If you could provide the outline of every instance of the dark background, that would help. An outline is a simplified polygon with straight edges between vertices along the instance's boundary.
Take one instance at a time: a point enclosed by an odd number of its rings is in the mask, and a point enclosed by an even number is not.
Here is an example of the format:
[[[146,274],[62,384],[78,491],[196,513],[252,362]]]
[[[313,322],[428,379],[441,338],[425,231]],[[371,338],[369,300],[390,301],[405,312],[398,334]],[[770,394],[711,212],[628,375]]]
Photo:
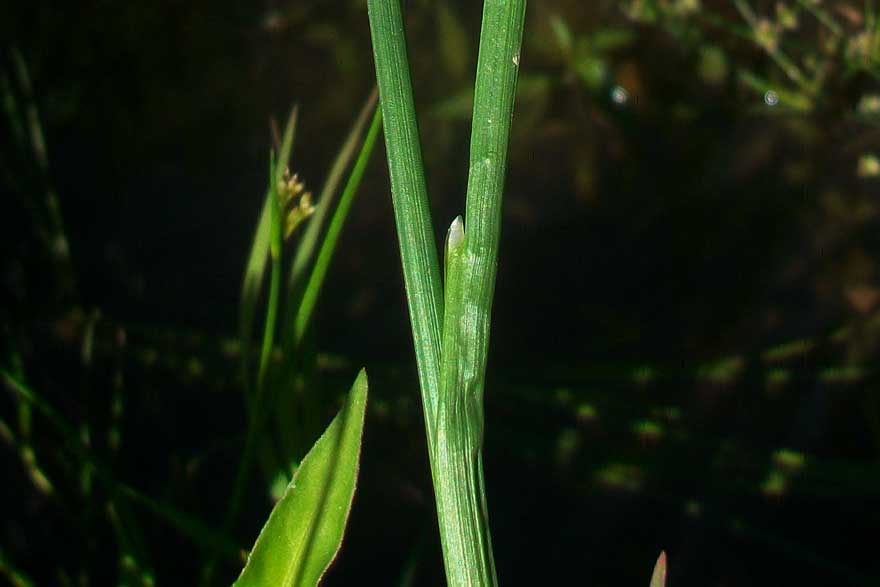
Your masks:
[[[880,27],[860,1],[823,1],[819,18],[797,3],[749,2],[757,22],[729,3],[533,1],[528,9],[517,106],[511,142],[487,391],[486,474],[496,560],[502,584],[647,584],[656,554],[668,551],[671,585],[876,584],[880,576],[875,550],[880,520],[880,411],[875,364],[878,323],[878,151],[880,147]],[[301,112],[291,166],[316,194],[355,115],[371,90],[374,76],[365,1],[242,2],[14,2],[0,10],[5,95],[33,108],[45,134],[46,160],[35,149],[25,108],[4,111],[2,169],[3,361],[76,427],[92,430],[91,446],[123,482],[216,528],[221,524],[245,428],[237,363],[224,349],[236,334],[241,277],[265,188],[272,117],[282,122],[294,101]],[[361,479],[344,547],[326,583],[442,585],[442,567],[384,152],[379,145],[360,189],[319,304],[311,345],[321,358],[317,385],[331,398],[345,391],[357,369],[365,364],[372,382]],[[37,415],[31,423],[11,392],[2,397],[4,489],[0,571],[39,584],[122,584],[130,548],[114,527],[101,489],[85,490],[64,455],[64,439]],[[480,20],[479,2],[408,1],[407,24],[421,133],[438,242],[464,203],[470,99]],[[186,534],[139,504],[130,506],[141,527],[138,565],[162,584],[194,584],[204,555]],[[234,538],[243,549],[251,544],[271,505],[258,479]],[[58,226],[67,234],[69,261],[52,248]],[[55,488],[41,491],[28,446]],[[779,67],[780,55],[801,72],[794,80]],[[82,348],[91,327],[96,343],[87,361]],[[98,433],[117,427],[121,449]],[[58,201],[61,222],[53,221],[46,194]],[[230,563],[218,583],[231,583],[238,570]],[[108,407],[122,393],[124,412]]]

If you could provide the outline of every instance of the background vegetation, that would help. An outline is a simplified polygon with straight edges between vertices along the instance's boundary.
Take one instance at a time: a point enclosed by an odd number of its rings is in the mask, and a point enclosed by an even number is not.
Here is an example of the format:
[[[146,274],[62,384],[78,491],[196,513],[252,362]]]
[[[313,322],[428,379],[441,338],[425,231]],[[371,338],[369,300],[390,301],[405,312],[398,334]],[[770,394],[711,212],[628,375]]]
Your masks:
[[[646,584],[658,550],[668,550],[672,585],[876,584],[880,571],[871,537],[880,529],[880,401],[875,367],[880,306],[877,180],[880,176],[880,6],[871,0],[593,2],[554,0],[529,5],[510,155],[486,402],[486,479],[499,580],[506,585],[553,583],[575,576],[592,585]],[[230,584],[240,567],[234,552],[251,545],[271,506],[272,472],[253,482],[239,526],[221,531],[246,428],[235,336],[242,271],[265,188],[270,117],[284,118],[295,100],[301,108],[291,167],[315,194],[375,79],[364,1],[246,3],[195,1],[183,3],[11,3],[1,9],[3,102],[0,326],[3,330],[2,457],[6,480],[0,528],[0,573],[13,584],[194,584],[208,552],[229,552],[217,582]],[[442,585],[442,568],[386,169],[377,155],[366,175],[321,297],[307,347],[314,362],[306,392],[319,400],[314,430],[323,429],[362,364],[371,376],[360,483],[345,544],[325,583]],[[450,219],[461,213],[480,3],[413,0],[407,6],[410,50],[435,219]],[[38,397],[26,402],[19,382]]]

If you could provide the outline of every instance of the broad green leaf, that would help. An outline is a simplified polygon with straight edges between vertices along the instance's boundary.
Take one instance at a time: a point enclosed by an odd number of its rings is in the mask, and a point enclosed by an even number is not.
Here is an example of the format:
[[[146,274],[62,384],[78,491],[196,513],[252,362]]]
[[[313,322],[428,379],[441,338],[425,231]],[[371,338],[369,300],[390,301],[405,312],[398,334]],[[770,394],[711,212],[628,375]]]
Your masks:
[[[312,587],[317,585],[339,550],[356,486],[367,394],[367,375],[362,369],[353,385],[347,402],[302,461],[281,499],[273,509],[257,540],[244,568],[234,587]]]
[[[650,584],[650,587],[665,587],[667,567],[665,551],[661,551],[654,568]]]

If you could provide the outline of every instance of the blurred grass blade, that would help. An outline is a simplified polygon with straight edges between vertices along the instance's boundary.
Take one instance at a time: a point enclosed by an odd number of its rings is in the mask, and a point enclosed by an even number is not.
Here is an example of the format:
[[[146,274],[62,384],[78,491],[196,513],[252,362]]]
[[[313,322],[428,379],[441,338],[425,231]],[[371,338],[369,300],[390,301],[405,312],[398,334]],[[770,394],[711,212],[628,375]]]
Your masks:
[[[400,575],[400,579],[397,584],[397,587],[414,587],[418,570],[424,556],[428,538],[433,527],[432,522],[424,525],[416,541],[412,547],[409,554],[404,562]]]
[[[357,147],[371,114],[379,97],[376,88],[369,95],[333,163],[318,199],[315,210],[297,247],[289,275],[288,289],[291,293],[297,284],[301,283],[307,269],[315,254],[320,233],[324,225],[325,218],[332,204],[346,169],[355,155]],[[293,307],[289,316],[293,317]],[[291,325],[291,321],[287,320],[286,324]]]
[[[227,511],[227,529],[233,523],[241,504],[259,438],[259,432],[264,421],[264,413],[267,409],[267,385],[266,380],[268,368],[274,346],[276,324],[280,294],[281,276],[282,225],[281,208],[277,186],[281,176],[278,172],[278,166],[273,152],[270,156],[269,186],[268,191],[269,213],[269,254],[271,265],[271,272],[269,292],[257,380],[256,391],[252,394],[244,447],[235,480],[230,505]]]
[[[366,137],[330,223],[308,281],[294,320],[293,343],[295,347],[299,346],[307,329],[342,230],[375,144],[381,125],[381,109],[376,109]]]
[[[111,494],[115,493],[144,506],[205,549],[220,552],[231,558],[237,557],[239,551],[237,546],[227,534],[215,528],[209,527],[197,519],[170,506],[158,502],[116,479],[110,468],[92,454],[89,448],[84,445],[74,426],[63,417],[47,402],[22,382],[4,369],[0,368],[0,376],[7,388],[35,408],[60,435],[64,441],[64,448],[93,469],[98,480],[102,482]],[[129,518],[128,523],[132,523],[134,518]]]
[[[144,546],[143,537],[130,522],[130,517],[123,504],[111,501],[105,506],[106,514],[116,538],[117,556],[117,571],[120,585],[129,585],[133,587],[147,587],[154,584],[155,578]]]
[[[14,175],[20,175],[33,181],[33,189],[21,189],[21,197],[26,200],[34,222],[35,232],[52,262],[52,272],[55,282],[49,287],[58,300],[75,294],[75,272],[71,260],[69,240],[65,231],[60,201],[50,174],[48,149],[29,68],[24,56],[16,47],[11,47],[8,56],[12,78],[7,80],[4,74],[2,83],[4,110],[7,114],[11,128],[21,159],[18,163],[7,161],[9,153],[4,153],[4,168],[8,163]],[[15,93],[16,89],[21,99],[16,101]]]
[[[470,39],[461,21],[450,7],[448,1],[437,3],[436,8],[436,16],[437,38],[441,57],[440,61],[454,80],[463,80],[469,72],[471,49]]]
[[[654,568],[650,584],[650,587],[665,587],[666,583],[667,564],[665,551],[661,551]]]
[[[192,540],[200,549],[214,553],[220,553],[229,560],[238,560],[241,551],[238,545],[227,532],[215,527],[210,526],[193,516],[177,509],[167,504],[156,500],[123,483],[117,482],[115,488],[120,495],[141,506]],[[107,482],[112,481],[107,475],[103,475],[103,480]]]
[[[4,551],[0,548],[0,576],[4,577],[8,580],[10,585],[14,587],[31,587],[36,584],[31,580],[29,576],[14,566],[13,562],[9,560]]]
[[[250,378],[249,367],[253,337],[253,328],[259,295],[264,278],[270,250],[272,209],[273,209],[272,188],[265,195],[263,208],[257,225],[243,279],[241,296],[240,319],[240,333],[242,372],[245,385],[249,386]],[[270,187],[276,185],[280,179],[289,160],[296,128],[298,108],[294,105],[286,125],[277,159],[278,163],[274,172],[277,177],[271,179]]]
[[[257,393],[258,397],[262,394],[267,370],[275,339],[275,328],[279,301],[281,274],[282,223],[282,213],[279,194],[276,188],[279,167],[272,152],[270,159],[269,185],[268,190],[270,206],[269,239],[269,247],[271,267],[269,297],[267,304],[257,381]],[[255,411],[259,406],[255,401]]]
[[[258,538],[235,587],[316,586],[339,550],[356,486],[367,395],[367,379],[365,371],[361,370],[352,388],[346,403],[303,460],[280,501],[276,504]]]

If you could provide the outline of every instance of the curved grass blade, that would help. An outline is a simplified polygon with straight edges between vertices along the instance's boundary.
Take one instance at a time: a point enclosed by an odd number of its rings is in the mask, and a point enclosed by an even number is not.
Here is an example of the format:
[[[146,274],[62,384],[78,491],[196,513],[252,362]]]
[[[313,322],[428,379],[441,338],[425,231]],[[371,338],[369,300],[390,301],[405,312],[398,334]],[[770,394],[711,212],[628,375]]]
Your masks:
[[[283,496],[273,509],[257,540],[244,568],[234,587],[311,587],[316,586],[339,551],[356,486],[367,394],[367,379],[365,371],[361,370],[352,388],[346,403],[303,460]]]
[[[357,148],[367,124],[370,114],[375,107],[378,99],[378,91],[374,89],[365,102],[337,155],[331,167],[317,201],[315,211],[299,243],[291,265],[288,280],[288,289],[290,294],[300,284],[309,266],[313,259],[319,243],[320,233],[324,226],[325,218],[334,200],[345,171],[357,152]],[[289,324],[291,320],[285,320]]]
[[[264,279],[267,261],[269,257],[270,249],[273,202],[272,186],[277,185],[289,160],[296,128],[298,108],[294,107],[289,117],[285,128],[274,174],[276,177],[270,178],[270,188],[267,192],[259,221],[254,236],[242,284],[240,319],[241,356],[243,378],[246,387],[250,385],[249,363],[253,338],[253,325],[257,310],[257,304],[260,291]]]
[[[376,109],[369,130],[342,194],[339,204],[335,210],[308,281],[294,320],[294,328],[293,341],[296,348],[300,345],[307,329],[333,256],[350,209],[372,152],[381,126],[381,109]]]
[[[54,269],[61,280],[55,287],[62,291],[56,291],[55,295],[75,293],[74,271],[72,266],[69,242],[64,225],[59,197],[50,176],[48,146],[34,95],[30,72],[23,54],[14,46],[8,54],[13,76],[21,97],[21,104],[19,109],[9,81],[3,80],[4,107],[17,140],[31,168],[36,190],[31,194],[28,189],[23,192],[24,197],[31,200],[28,204],[34,215],[36,232],[54,264]],[[28,138],[22,141],[24,131]],[[14,118],[18,113],[18,121]],[[35,198],[39,194],[41,199]]]
[[[268,303],[255,393],[249,393],[251,402],[244,447],[236,478],[230,503],[227,513],[227,529],[232,524],[239,510],[249,476],[261,426],[266,408],[266,376],[273,346],[278,309],[281,279],[281,254],[282,240],[281,213],[278,193],[276,189],[278,173],[278,167],[272,152],[270,166],[268,196],[269,209],[268,246],[271,263],[271,271]]]
[[[35,584],[30,577],[14,566],[13,562],[9,559],[2,548],[0,548],[0,576],[5,577],[9,582],[9,584],[15,587],[31,587]]]
[[[650,587],[665,587],[666,583],[667,564],[665,551],[661,551],[654,568],[650,584]]]
[[[36,409],[64,440],[64,450],[93,469],[97,477],[112,495],[118,495],[142,506],[193,540],[199,547],[209,551],[221,553],[231,560],[238,558],[239,549],[236,543],[223,531],[205,524],[198,519],[161,502],[154,500],[120,481],[115,477],[110,468],[97,458],[88,447],[84,445],[74,426],[63,417],[44,399],[5,369],[0,368],[0,378],[8,389]],[[131,519],[128,522],[131,527]]]

